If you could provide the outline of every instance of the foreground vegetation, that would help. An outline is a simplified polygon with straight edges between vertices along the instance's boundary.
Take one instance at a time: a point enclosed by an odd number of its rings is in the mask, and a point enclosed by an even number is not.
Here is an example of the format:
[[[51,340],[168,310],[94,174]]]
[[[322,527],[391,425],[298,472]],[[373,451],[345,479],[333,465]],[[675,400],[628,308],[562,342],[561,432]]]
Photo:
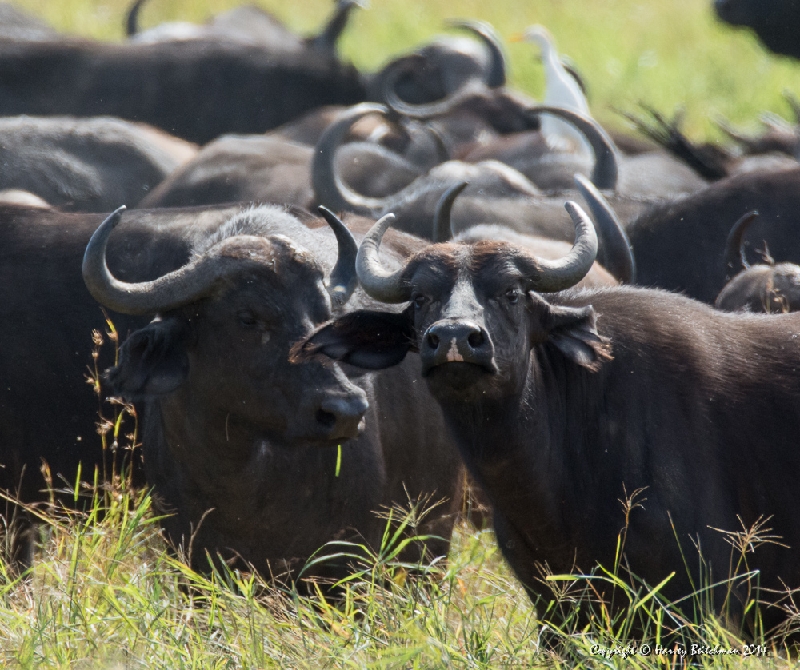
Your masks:
[[[305,597],[293,589],[269,586],[254,574],[222,570],[204,577],[195,573],[166,548],[146,494],[118,490],[98,492],[84,515],[39,509],[41,545],[32,569],[17,577],[8,561],[0,561],[0,664],[5,668],[317,668],[679,667],[788,667],[783,648],[759,639],[762,649],[748,648],[711,618],[686,621],[652,589],[627,586],[620,572],[600,572],[593,579],[547,581],[554,592],[534,609],[503,563],[489,531],[477,532],[464,524],[457,529],[449,561],[422,566],[415,574],[395,559],[402,543],[388,531],[383,545],[343,587],[341,600],[333,605],[320,594]],[[575,616],[577,602],[587,607],[599,585],[618,583],[618,595],[631,601],[623,614],[612,619],[604,607],[595,605],[592,624],[581,628]],[[650,636],[648,649],[630,631],[635,625],[645,626]],[[657,649],[658,643],[671,651],[676,645],[688,653],[685,657]],[[708,653],[691,657],[692,643]],[[733,650],[731,656],[711,654],[716,650]],[[667,631],[678,629],[678,633],[667,642]],[[328,547],[341,554],[348,546]]]
[[[585,0],[498,0],[494,2],[464,0],[371,0],[371,9],[356,12],[342,43],[344,55],[366,71],[376,69],[391,55],[408,50],[441,31],[446,18],[469,17],[492,22],[507,44],[513,84],[537,97],[542,91],[542,72],[532,45],[508,42],[509,38],[535,22],[547,26],[556,38],[559,50],[571,57],[588,81],[593,112],[601,121],[625,128],[625,123],[612,109],[634,110],[641,100],[670,115],[677,105],[686,108],[686,129],[694,137],[721,138],[710,118],[719,114],[746,128],[757,129],[757,116],[765,109],[788,117],[789,109],[781,95],[785,88],[800,94],[800,66],[793,61],[768,54],[750,34],[717,24],[711,10],[712,0],[596,0],[588,4]],[[122,40],[124,13],[132,0],[16,0],[17,4],[68,32],[105,39]],[[149,27],[163,21],[190,20],[199,22],[220,11],[242,4],[243,0],[149,0],[142,12],[142,26]],[[255,3],[273,12],[294,29],[304,33],[315,30],[330,11],[333,0],[305,0],[301,3],[278,0],[259,0]]]

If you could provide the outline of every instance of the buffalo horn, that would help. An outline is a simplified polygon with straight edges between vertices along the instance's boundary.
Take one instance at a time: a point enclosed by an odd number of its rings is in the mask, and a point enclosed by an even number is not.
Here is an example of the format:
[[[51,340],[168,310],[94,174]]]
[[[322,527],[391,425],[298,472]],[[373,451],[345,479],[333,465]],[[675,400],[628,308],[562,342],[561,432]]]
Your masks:
[[[349,211],[368,216],[382,209],[385,203],[383,199],[366,197],[358,194],[344,184],[335,171],[335,155],[338,147],[356,121],[369,114],[378,113],[385,116],[389,113],[385,106],[372,103],[361,103],[346,110],[332,123],[325,130],[317,143],[312,163],[312,184],[317,201],[334,211]]]
[[[402,60],[388,66],[384,76],[383,86],[381,94],[386,105],[393,111],[403,116],[418,119],[426,119],[448,115],[464,101],[478,95],[485,95],[489,90],[485,82],[477,79],[470,79],[460,88],[448,96],[436,102],[415,104],[403,101],[396,92],[396,83],[400,76],[417,64],[424,65],[425,61],[424,55],[412,54]]]
[[[437,203],[433,224],[433,234],[432,238],[434,243],[445,242],[455,235],[452,227],[451,218],[451,210],[455,199],[467,186],[468,182],[462,181],[446,190]]]
[[[147,0],[136,0],[130,7],[126,15],[125,30],[126,35],[129,39],[140,32],[139,23],[139,15],[142,7]]]
[[[506,60],[500,39],[491,25],[485,22],[470,20],[451,20],[446,23],[450,27],[463,29],[472,33],[483,42],[489,54],[489,66],[485,82],[490,89],[506,85],[507,75]]]
[[[609,204],[598,190],[584,175],[576,174],[574,178],[578,190],[588,205],[594,222],[600,242],[600,246],[597,260],[606,269],[622,284],[631,284],[635,282],[635,267],[633,255],[629,240],[617,216]]]
[[[337,260],[329,278],[328,289],[332,301],[338,306],[344,305],[350,297],[355,289],[358,280],[355,267],[358,250],[358,245],[352,234],[335,214],[323,206],[319,206],[318,210],[333,231],[337,239],[338,251]]]
[[[382,267],[379,258],[379,248],[383,236],[395,217],[391,214],[387,214],[377,221],[366,235],[359,248],[356,263],[356,269],[360,283],[366,293],[375,299],[387,303],[397,303],[404,302],[410,299],[410,290],[402,281],[402,275],[405,268],[401,268],[393,273],[389,272]]]
[[[351,12],[354,8],[365,6],[360,0],[338,0],[333,13],[319,34],[307,40],[308,45],[314,50],[331,56],[335,55],[336,47],[338,41],[347,24]]]
[[[732,276],[737,274],[745,269],[749,268],[743,244],[744,235],[749,226],[759,215],[758,210],[753,210],[744,214],[733,226],[726,241],[725,256],[726,269],[732,271]]]
[[[594,263],[598,249],[598,240],[593,223],[586,213],[574,201],[569,201],[564,204],[575,226],[575,240],[571,251],[565,256],[557,260],[542,259],[528,254],[520,254],[521,270],[526,274],[532,289],[538,292],[550,293],[559,291],[572,287],[584,277]]]
[[[90,293],[98,302],[115,311],[127,314],[151,314],[176,308],[189,303],[205,293],[224,272],[220,259],[212,256],[205,255],[193,260],[186,265],[155,280],[137,283],[121,282],[111,275],[106,263],[106,248],[109,236],[120,220],[125,207],[119,208],[103,221],[89,241],[83,259],[82,270],[84,281]]]
[[[592,149],[594,160],[594,166],[591,177],[591,181],[597,188],[611,190],[616,188],[619,172],[616,146],[611,138],[605,131],[594,119],[574,111],[560,107],[544,106],[537,106],[529,109],[528,114],[533,115],[545,113],[557,116],[574,125],[584,136]]]

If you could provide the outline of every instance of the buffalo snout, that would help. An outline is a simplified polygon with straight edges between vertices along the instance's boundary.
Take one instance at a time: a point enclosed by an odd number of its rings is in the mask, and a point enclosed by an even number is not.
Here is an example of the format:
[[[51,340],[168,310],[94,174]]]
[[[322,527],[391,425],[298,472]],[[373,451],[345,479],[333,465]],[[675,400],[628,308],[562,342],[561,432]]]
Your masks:
[[[365,394],[353,396],[341,397],[336,396],[323,398],[315,414],[316,426],[327,433],[326,440],[347,439],[357,437],[364,425],[364,416],[369,406]]]
[[[286,436],[290,441],[309,442],[324,446],[334,444],[357,437],[366,425],[365,415],[369,407],[366,392],[345,378],[344,388],[335,390],[319,388],[305,392],[299,407],[290,420]]]
[[[443,320],[435,323],[425,332],[419,349],[423,365],[423,374],[426,375],[437,366],[457,362],[476,365],[494,373],[497,369],[494,359],[494,348],[487,330],[474,322],[463,320]]]

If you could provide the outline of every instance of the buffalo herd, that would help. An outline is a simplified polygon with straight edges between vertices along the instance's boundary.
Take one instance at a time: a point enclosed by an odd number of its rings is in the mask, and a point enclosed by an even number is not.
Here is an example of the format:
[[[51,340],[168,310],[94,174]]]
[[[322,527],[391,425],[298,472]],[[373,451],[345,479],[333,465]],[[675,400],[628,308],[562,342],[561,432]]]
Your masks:
[[[509,87],[502,40],[486,22],[454,21],[445,34],[367,74],[340,58],[336,41],[361,2],[338,0],[317,34],[299,37],[263,9],[247,5],[213,17],[204,24],[173,23],[143,28],[137,0],[127,14],[125,42],[109,43],[63,34],[5,2],[0,5],[0,487],[28,505],[48,500],[81,505],[75,482],[108,471],[98,431],[98,403],[127,401],[138,419],[141,447],[129,464],[133,484],[149,488],[167,540],[201,571],[217,560],[287,580],[340,579],[354,569],[334,543],[377,549],[384,537],[387,509],[434,504],[416,520],[404,557],[419,564],[445,555],[468,488],[488,506],[501,553],[535,603],[544,592],[544,573],[590,572],[622,563],[631,576],[676,602],[705,583],[710,607],[738,631],[785,629],[787,613],[775,604],[800,584],[800,449],[800,315],[800,235],[800,176],[796,127],[773,123],[759,139],[725,128],[743,149],[695,145],[653,109],[649,123],[633,117],[648,140],[606,129],[593,119],[574,68],[565,66],[548,31],[537,25],[523,34],[543,56],[548,86],[539,102]],[[797,33],[782,14],[797,14],[794,3],[715,0],[718,17],[736,25],[751,25],[770,49],[799,56]],[[765,538],[746,562],[757,574],[763,611],[756,616],[747,584],[729,584],[733,537],[761,531]],[[104,327],[120,340],[116,355],[97,349]],[[610,587],[595,594],[614,603]]]

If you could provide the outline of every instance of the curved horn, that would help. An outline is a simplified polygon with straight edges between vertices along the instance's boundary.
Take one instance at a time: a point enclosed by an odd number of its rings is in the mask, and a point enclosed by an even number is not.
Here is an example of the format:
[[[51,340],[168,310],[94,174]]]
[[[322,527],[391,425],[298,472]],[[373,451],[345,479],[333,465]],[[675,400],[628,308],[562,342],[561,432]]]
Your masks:
[[[744,234],[749,226],[759,215],[758,210],[753,210],[744,214],[733,226],[726,241],[725,252],[725,268],[732,270],[734,275],[750,267],[747,261],[743,243]]]
[[[404,152],[408,157],[410,148],[420,138],[424,138],[432,143],[436,153],[433,165],[448,161],[451,157],[451,153],[446,139],[441,130],[436,126],[435,122],[425,121],[421,121],[404,117],[400,117],[398,127],[403,131],[409,142],[409,147]],[[422,161],[414,161],[420,163]]]
[[[635,263],[629,239],[615,213],[607,201],[591,182],[584,175],[576,174],[574,178],[577,189],[588,205],[599,237],[599,249],[597,261],[605,268],[622,284],[631,284],[635,282]]]
[[[217,259],[201,256],[182,267],[155,280],[132,284],[120,281],[111,275],[106,263],[106,248],[109,236],[120,220],[125,207],[119,208],[104,220],[92,236],[86,248],[82,266],[83,279],[90,293],[98,302],[115,311],[127,314],[150,314],[176,308],[189,303],[205,293],[224,272]]]
[[[618,151],[612,139],[606,132],[594,119],[574,111],[559,107],[545,106],[531,107],[528,112],[535,115],[546,113],[557,116],[574,125],[584,136],[591,147],[595,160],[591,180],[598,189],[612,190],[616,188],[619,173],[618,160]]]
[[[401,268],[393,273],[387,271],[381,266],[378,256],[380,244],[383,236],[395,217],[391,214],[387,214],[376,222],[364,238],[359,248],[356,263],[356,269],[360,283],[366,293],[375,299],[387,303],[401,303],[410,299],[410,288],[403,283],[401,278],[405,268]]]
[[[356,288],[358,279],[356,273],[356,259],[358,251],[358,245],[352,234],[335,214],[323,206],[319,206],[318,211],[323,217],[336,235],[338,250],[337,261],[329,277],[328,289],[332,302],[338,306],[344,305],[348,300]]]
[[[439,129],[435,123],[424,122],[423,125],[431,135],[437,150],[439,163],[448,162],[451,158],[451,150],[448,144],[449,144],[440,128]]]
[[[387,107],[398,114],[415,119],[426,119],[434,117],[447,115],[466,100],[477,95],[484,95],[490,90],[484,81],[476,79],[470,79],[459,89],[443,99],[432,103],[409,103],[402,100],[396,92],[396,84],[401,75],[413,67],[415,63],[425,63],[425,57],[419,54],[411,54],[396,62],[391,63],[384,69],[383,82],[381,90],[381,96]]]
[[[337,42],[345,28],[352,10],[357,7],[364,7],[363,3],[359,0],[338,0],[333,13],[319,34],[308,39],[307,43],[313,50],[330,55],[332,58],[335,54]]]
[[[433,233],[432,238],[434,243],[445,242],[456,234],[452,229],[451,217],[451,211],[453,203],[456,198],[467,186],[468,182],[462,181],[446,190],[437,203],[433,224]]]
[[[344,184],[337,174],[335,168],[335,154],[338,147],[354,123],[371,112],[388,116],[388,110],[382,105],[371,103],[361,103],[346,110],[332,123],[325,130],[317,143],[312,162],[312,184],[316,200],[333,211],[350,211],[362,215],[373,216],[388,204],[388,200],[380,198],[371,198],[358,194]]]
[[[562,55],[560,58],[560,62],[564,69],[577,84],[584,96],[584,97],[588,97],[588,88],[585,80],[583,76],[572,59]]]
[[[125,29],[126,37],[130,38],[136,35],[140,32],[139,21],[139,15],[142,7],[147,0],[136,0],[129,9],[126,16]]]
[[[517,258],[520,262],[521,268],[531,283],[531,288],[538,292],[552,293],[572,287],[584,277],[594,263],[598,249],[598,240],[593,223],[583,210],[573,201],[569,201],[564,204],[574,224],[576,237],[571,251],[559,260],[550,260],[520,253]]]
[[[496,88],[505,85],[507,80],[507,71],[506,60],[501,40],[491,25],[485,22],[470,20],[449,20],[445,24],[450,27],[463,29],[470,32],[483,42],[489,54],[489,65],[485,83],[490,88]]]

